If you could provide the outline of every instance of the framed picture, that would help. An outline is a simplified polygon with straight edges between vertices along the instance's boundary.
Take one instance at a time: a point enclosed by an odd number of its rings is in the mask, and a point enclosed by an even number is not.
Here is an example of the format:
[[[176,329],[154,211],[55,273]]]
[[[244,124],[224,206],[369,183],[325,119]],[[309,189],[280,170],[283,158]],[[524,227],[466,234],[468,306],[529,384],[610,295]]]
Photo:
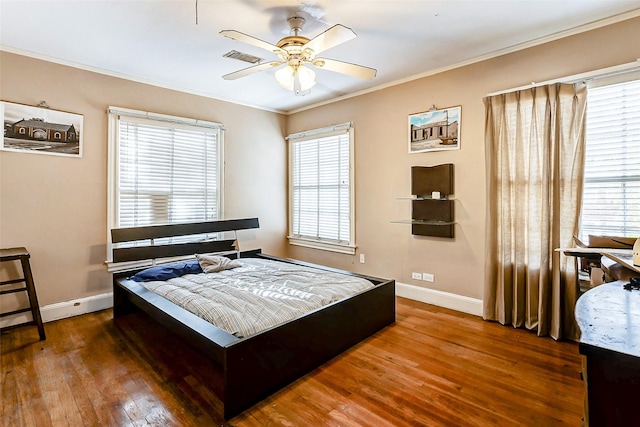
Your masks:
[[[409,129],[408,142],[409,153],[416,153],[432,151],[453,150],[460,149],[460,126],[461,106],[457,106],[443,109],[437,109],[434,107],[428,111],[409,115],[408,125]]]
[[[0,113],[3,119],[4,133],[0,149],[7,151],[77,157],[82,157],[83,115],[53,110],[40,106],[31,106],[2,101],[0,105]]]

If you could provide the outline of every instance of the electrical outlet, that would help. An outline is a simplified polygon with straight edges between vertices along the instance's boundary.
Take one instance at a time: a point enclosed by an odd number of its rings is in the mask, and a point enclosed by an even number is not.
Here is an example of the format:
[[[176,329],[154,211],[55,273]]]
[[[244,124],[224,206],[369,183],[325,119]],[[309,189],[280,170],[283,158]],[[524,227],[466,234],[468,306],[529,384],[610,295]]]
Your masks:
[[[417,280],[421,280],[422,276],[421,274],[416,272],[412,272],[412,278]]]
[[[359,262],[363,264],[365,263],[365,254],[360,254],[359,258]]]
[[[434,282],[434,275],[432,274],[427,273],[423,273],[422,276],[422,280],[429,282]]]

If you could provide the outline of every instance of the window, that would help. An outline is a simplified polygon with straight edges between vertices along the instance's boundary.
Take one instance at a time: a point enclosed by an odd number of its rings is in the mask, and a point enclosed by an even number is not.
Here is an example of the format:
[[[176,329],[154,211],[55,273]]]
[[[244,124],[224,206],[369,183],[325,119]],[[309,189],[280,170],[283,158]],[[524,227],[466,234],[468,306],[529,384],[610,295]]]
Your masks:
[[[589,234],[628,237],[640,237],[640,79],[627,82],[590,87],[587,100],[586,155],[584,189],[581,223],[581,239],[587,239]]]
[[[353,130],[349,122],[341,125],[295,134],[289,136],[289,178],[290,186],[289,209],[290,226],[289,239],[291,244],[351,254],[355,254],[353,190]]]
[[[171,117],[129,110],[109,108],[109,232],[113,228],[155,225],[215,220],[221,216],[221,146],[222,128],[219,124],[177,117]],[[111,258],[111,245],[107,259]]]

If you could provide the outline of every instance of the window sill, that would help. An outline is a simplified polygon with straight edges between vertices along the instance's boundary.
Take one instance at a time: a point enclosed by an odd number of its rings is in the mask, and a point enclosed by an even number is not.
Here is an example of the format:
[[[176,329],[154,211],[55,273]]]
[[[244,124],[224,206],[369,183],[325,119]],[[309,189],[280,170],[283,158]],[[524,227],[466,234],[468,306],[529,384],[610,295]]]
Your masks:
[[[356,246],[335,243],[325,242],[321,242],[316,240],[304,239],[288,236],[289,242],[291,245],[307,247],[309,248],[322,250],[346,254],[353,255],[355,254]]]

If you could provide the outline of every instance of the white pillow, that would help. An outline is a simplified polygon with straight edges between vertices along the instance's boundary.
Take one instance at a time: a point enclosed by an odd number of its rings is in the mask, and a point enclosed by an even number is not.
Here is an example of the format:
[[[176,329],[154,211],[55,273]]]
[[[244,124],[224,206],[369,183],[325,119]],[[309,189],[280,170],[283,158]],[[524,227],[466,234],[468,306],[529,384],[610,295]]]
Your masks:
[[[238,261],[229,259],[229,258],[222,256],[207,254],[196,254],[196,257],[202,269],[206,273],[211,273],[234,268],[242,266]]]

